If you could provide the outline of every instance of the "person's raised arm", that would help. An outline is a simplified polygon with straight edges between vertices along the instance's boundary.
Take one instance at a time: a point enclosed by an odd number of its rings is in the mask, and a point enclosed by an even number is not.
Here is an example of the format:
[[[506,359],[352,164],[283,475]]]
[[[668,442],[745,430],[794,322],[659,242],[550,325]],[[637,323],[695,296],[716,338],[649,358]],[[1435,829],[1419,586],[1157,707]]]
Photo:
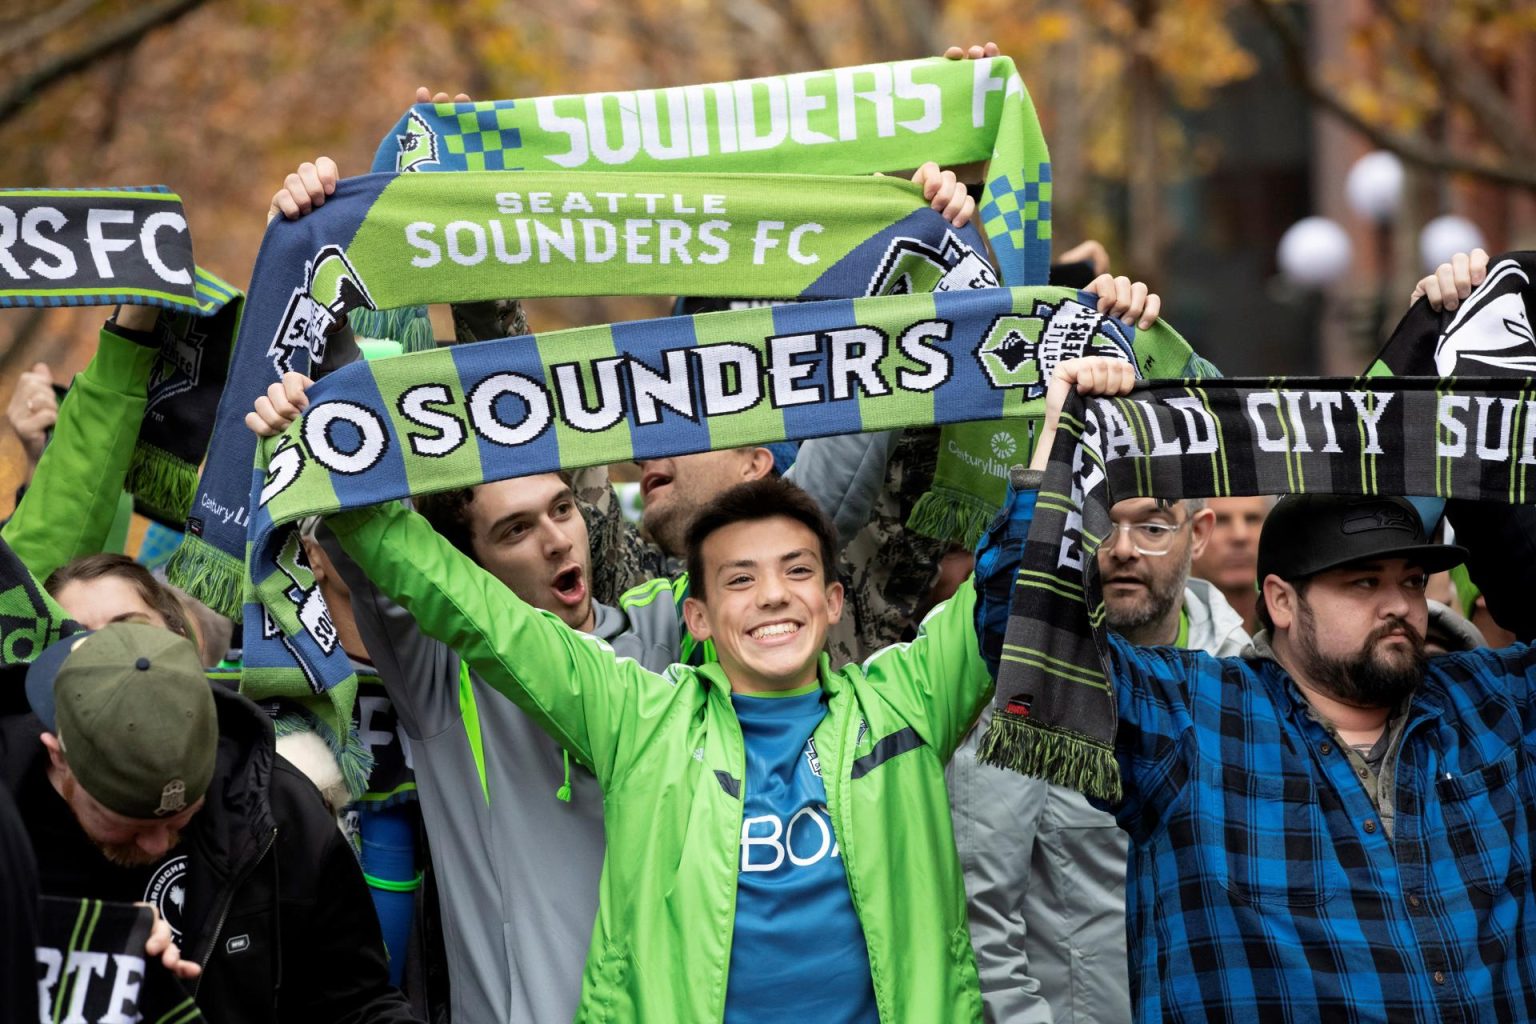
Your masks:
[[[678,689],[672,686],[655,686],[656,677],[631,660],[618,658],[605,641],[571,629],[550,613],[535,610],[446,540],[420,515],[394,502],[326,517],[326,523],[348,555],[377,588],[408,611],[424,633],[449,646],[487,682],[528,712],[547,732],[593,770],[605,789],[627,770]],[[274,436],[294,421],[308,405],[308,378],[291,372],[257,400],[245,423],[260,436]]]
[[[55,569],[76,558],[102,552],[112,528],[146,407],[148,382],[159,348],[155,327],[158,311],[151,307],[123,306],[101,330],[97,352],[59,407],[53,437],[41,455],[25,496],[0,534],[37,579],[45,579]]]

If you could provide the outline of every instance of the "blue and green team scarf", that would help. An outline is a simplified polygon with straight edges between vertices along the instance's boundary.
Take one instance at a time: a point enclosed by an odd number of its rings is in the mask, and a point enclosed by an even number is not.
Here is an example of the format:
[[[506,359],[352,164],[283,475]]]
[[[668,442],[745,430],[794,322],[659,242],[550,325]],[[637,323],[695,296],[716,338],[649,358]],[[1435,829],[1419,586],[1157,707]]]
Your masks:
[[[986,162],[989,169],[978,214],[1005,284],[1045,284],[1050,257],[1052,187],[1048,150],[1031,99],[1010,57],[967,61],[924,59],[673,88],[467,103],[419,104],[407,111],[377,149],[373,172],[518,170],[556,173],[565,171],[710,172],[858,175],[909,169],[929,159],[947,167]]]
[[[327,700],[308,703],[328,729],[343,729],[355,682],[293,525],[302,517],[370,506],[390,499],[566,468],[780,441],[1016,415],[1044,389],[1050,358],[1039,341],[1082,332],[1075,346],[1096,342],[1127,357],[1138,340],[1169,349],[1188,348],[1165,323],[1137,333],[1092,311],[1091,297],[1056,287],[956,291],[805,303],[587,328],[467,345],[347,366],[312,387],[307,414],[281,435],[260,444],[252,485],[249,548],[251,585],[244,614],[246,691]]]
[[[405,113],[377,150],[373,171],[586,170],[856,174],[896,171],[930,160],[949,167],[985,163],[984,188],[977,214],[991,245],[1001,284],[1015,286],[1047,284],[1051,233],[1052,182],[1049,153],[1031,100],[1011,58],[1001,57],[972,61],[925,59],[674,88],[464,103],[418,104]],[[934,482],[914,507],[907,525],[919,533],[970,546],[1003,499],[1009,462],[1028,461],[1039,405],[1016,420],[948,427],[942,430]],[[1157,367],[1156,376],[1207,376],[1215,369],[1199,359]],[[936,290],[930,283],[918,282],[913,290]]]
[[[165,309],[156,326],[161,353],[152,371],[148,406],[128,475],[127,489],[135,495],[137,510],[169,525],[180,525],[189,508],[207,443],[244,297],[237,289],[194,263],[189,230],[180,198],[162,185],[133,187],[0,189],[0,308],[139,304]]]

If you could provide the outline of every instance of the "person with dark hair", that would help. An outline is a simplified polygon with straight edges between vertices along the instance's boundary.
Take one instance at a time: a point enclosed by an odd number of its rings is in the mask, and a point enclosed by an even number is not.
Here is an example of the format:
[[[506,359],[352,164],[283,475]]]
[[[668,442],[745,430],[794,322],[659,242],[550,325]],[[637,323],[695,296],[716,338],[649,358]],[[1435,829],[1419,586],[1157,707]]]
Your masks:
[[[1536,1018],[1536,951],[1527,940],[1536,919],[1532,866],[1536,787],[1530,767],[1536,744],[1536,661],[1528,645],[1426,656],[1426,576],[1466,559],[1465,548],[1431,542],[1413,505],[1401,497],[1291,493],[1279,499],[1265,521],[1258,548],[1261,630],[1240,656],[1223,658],[1166,647],[1141,648],[1111,634],[1108,661],[1119,718],[1116,755],[1125,799],[1113,810],[1131,839],[1127,920],[1132,999],[1137,1019],[1526,1020]],[[1054,373],[1041,445],[1048,448],[1064,394],[1121,395],[1133,380],[1101,359],[1064,362]],[[1019,561],[980,554],[989,571],[977,580],[984,608],[1011,592]],[[1012,497],[1013,526],[1028,526],[1036,492],[1026,487]],[[1501,537],[1457,534],[1480,545]],[[994,644],[997,629],[977,627]]]
[[[1208,499],[1208,506],[1215,517],[1209,540],[1203,552],[1196,556],[1192,570],[1195,576],[1215,586],[1226,600],[1243,618],[1245,624],[1253,628],[1257,623],[1256,608],[1258,595],[1256,561],[1258,541],[1264,520],[1275,499],[1267,496],[1228,496]]]
[[[398,991],[390,987],[378,925],[356,859],[312,785],[275,753],[272,726],[245,698],[208,684],[194,645],[156,624],[119,620],[46,647],[27,670],[25,689],[33,713],[0,719],[0,783],[13,796],[24,820],[44,896],[150,902],[168,921],[182,952],[202,970],[188,987],[207,1019],[223,1022],[406,1022],[416,1020]]]
[[[771,477],[733,487],[707,504],[685,535],[693,588],[683,607],[690,631],[713,644],[719,663],[671,666],[660,674],[531,608],[436,533],[420,515],[394,504],[333,516],[326,521],[362,572],[413,615],[423,630],[453,647],[486,683],[515,702],[593,772],[601,786],[608,851],[583,984],[581,1014],[606,1011],[628,1020],[752,1021],[768,1015],[814,1021],[981,1020],[981,1008],[942,768],[984,704],[991,686],[970,622],[975,593],[969,584],[931,613],[917,638],[834,672],[822,651],[828,628],[843,612],[843,589],[829,571],[836,536],[815,501],[791,484]]]

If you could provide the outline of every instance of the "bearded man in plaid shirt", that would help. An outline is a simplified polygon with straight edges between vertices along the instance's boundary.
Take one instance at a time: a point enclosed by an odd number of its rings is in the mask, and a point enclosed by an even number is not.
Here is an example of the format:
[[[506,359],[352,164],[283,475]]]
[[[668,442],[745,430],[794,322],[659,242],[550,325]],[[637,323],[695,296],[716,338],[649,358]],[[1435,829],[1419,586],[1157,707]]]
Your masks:
[[[1279,500],[1262,530],[1259,557],[1261,631],[1241,657],[1224,658],[1168,647],[1138,647],[1111,637],[1111,669],[1119,716],[1117,754],[1126,800],[1112,811],[1131,838],[1127,916],[1133,1004],[1139,1021],[1536,1021],[1536,895],[1531,886],[1533,824],[1536,820],[1536,649],[1523,644],[1425,658],[1425,575],[1463,561],[1465,549],[1429,543],[1414,507],[1400,498],[1292,494]],[[978,553],[977,625],[984,648],[1000,646],[1022,539],[1032,518],[1038,474],[1015,470],[1015,493]],[[1050,388],[1047,431],[1070,388],[1096,395],[1127,393],[1132,383],[1129,367],[1106,360],[1079,360],[1058,367]],[[1037,452],[1049,452],[1051,435],[1043,432]]]

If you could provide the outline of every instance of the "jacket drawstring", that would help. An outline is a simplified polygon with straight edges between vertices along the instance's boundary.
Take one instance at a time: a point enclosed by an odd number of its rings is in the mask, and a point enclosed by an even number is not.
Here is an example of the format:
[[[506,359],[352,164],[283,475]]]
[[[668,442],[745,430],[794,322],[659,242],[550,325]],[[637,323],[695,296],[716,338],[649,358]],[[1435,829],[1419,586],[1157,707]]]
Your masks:
[[[563,784],[557,789],[556,798],[569,804],[572,799],[571,774],[571,765],[569,751],[562,749],[564,776]]]

